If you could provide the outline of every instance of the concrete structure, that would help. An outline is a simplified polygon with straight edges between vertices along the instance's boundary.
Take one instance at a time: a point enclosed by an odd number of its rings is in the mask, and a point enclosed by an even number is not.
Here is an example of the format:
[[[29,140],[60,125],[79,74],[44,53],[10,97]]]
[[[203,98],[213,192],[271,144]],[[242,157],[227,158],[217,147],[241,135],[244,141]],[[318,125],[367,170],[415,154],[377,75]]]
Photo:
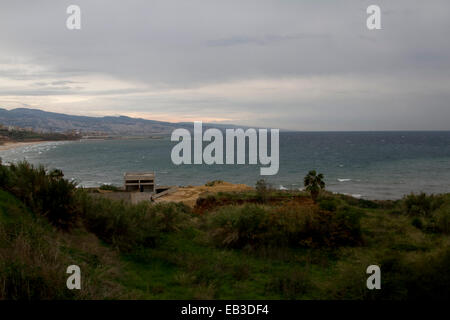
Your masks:
[[[132,204],[136,204],[141,202],[143,201],[147,201],[151,202],[152,200],[153,193],[149,192],[106,192],[104,193],[92,193],[91,196],[93,197],[100,198],[104,198],[117,201],[124,201]]]
[[[124,176],[124,182],[125,190],[129,192],[151,192],[151,193],[155,192],[155,174],[152,172],[145,173],[131,172],[127,172]]]

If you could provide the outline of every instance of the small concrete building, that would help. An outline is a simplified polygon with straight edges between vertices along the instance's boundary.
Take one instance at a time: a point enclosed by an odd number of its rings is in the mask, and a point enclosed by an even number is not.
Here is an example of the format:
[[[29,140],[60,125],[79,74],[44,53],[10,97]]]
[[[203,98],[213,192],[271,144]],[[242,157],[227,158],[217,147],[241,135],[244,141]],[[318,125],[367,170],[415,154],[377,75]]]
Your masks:
[[[154,172],[141,173],[135,172],[127,172],[124,176],[124,182],[125,190],[129,192],[155,192],[155,176]]]

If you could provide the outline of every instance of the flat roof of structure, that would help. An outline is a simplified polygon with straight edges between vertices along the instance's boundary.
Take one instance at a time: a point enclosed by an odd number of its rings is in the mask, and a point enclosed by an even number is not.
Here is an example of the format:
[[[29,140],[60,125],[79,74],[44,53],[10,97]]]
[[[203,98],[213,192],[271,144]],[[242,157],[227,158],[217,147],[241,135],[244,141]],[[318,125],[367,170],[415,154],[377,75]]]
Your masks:
[[[124,178],[127,179],[134,180],[154,178],[155,176],[154,172],[127,172],[124,174]]]

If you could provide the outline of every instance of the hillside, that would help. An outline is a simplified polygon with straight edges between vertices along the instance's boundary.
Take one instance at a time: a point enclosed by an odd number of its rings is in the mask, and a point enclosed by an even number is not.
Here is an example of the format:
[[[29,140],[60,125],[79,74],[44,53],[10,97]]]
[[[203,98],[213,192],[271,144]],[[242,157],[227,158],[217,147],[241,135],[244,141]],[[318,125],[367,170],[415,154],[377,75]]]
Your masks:
[[[34,129],[36,131],[59,132],[76,131],[83,133],[99,132],[112,135],[134,135],[138,136],[156,134],[166,134],[171,132],[174,128],[180,126],[172,123],[133,118],[123,116],[115,117],[110,116],[102,117],[77,116],[58,113],[48,112],[36,109],[19,108],[11,110],[0,109],[0,121],[3,125]]]
[[[72,133],[40,132],[33,131],[16,128],[7,128],[0,124],[0,145],[7,143],[26,142],[49,141],[58,141],[73,140],[80,139],[79,135]]]
[[[0,108],[0,124],[7,126],[13,126],[31,129],[35,131],[54,132],[61,133],[71,131],[79,132],[81,134],[100,133],[115,136],[145,136],[157,134],[165,135],[170,133],[177,128],[183,128],[192,129],[192,123],[175,123],[122,116],[112,116],[98,117],[78,116],[44,111],[36,109],[19,108],[10,110]],[[231,127],[235,127],[234,125],[212,124],[204,124],[206,128],[214,126],[218,128]]]
[[[450,195],[410,195],[399,201],[369,201],[323,192],[315,203],[307,193],[267,190],[262,193],[253,189],[239,192],[210,193],[198,199],[193,209],[181,203],[142,203],[135,205],[92,197],[62,177],[59,171],[49,172],[22,162],[18,165],[0,166],[0,299],[293,299],[450,299]],[[67,265],[79,265],[82,271],[82,290],[69,291],[65,286]],[[381,267],[382,290],[368,290],[366,268],[374,264]]]

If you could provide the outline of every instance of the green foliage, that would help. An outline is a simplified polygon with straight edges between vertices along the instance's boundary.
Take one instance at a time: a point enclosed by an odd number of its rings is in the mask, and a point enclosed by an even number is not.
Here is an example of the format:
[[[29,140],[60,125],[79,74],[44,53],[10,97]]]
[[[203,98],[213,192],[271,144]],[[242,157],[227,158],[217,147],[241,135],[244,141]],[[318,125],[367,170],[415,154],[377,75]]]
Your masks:
[[[355,245],[361,241],[361,237],[359,221],[360,213],[349,209],[341,211],[334,215],[321,212],[315,208],[296,206],[282,206],[271,209],[257,205],[245,205],[243,206],[228,206],[211,215],[208,220],[211,237],[215,245],[234,248],[270,246],[287,247],[311,247],[324,246]]]
[[[323,181],[324,177],[323,174],[317,174],[315,170],[312,170],[308,172],[308,173],[304,178],[304,184],[306,191],[310,192],[311,196],[315,202],[321,190],[325,189],[325,182]]]
[[[348,205],[359,207],[359,208],[374,209],[380,208],[382,205],[374,201],[369,200],[365,199],[359,199],[351,196],[345,195],[339,195],[339,197],[345,201]],[[387,202],[385,202],[385,206],[388,206]]]
[[[109,191],[119,191],[122,190],[118,187],[113,185],[106,184],[104,184],[99,187],[100,190]]]
[[[331,235],[340,240],[336,241],[340,244],[345,245],[360,244],[362,235],[361,232],[361,228],[360,219],[364,216],[364,212],[359,209],[348,206],[343,207],[339,208],[335,215],[332,216],[332,222],[334,227],[330,231]]]
[[[318,201],[319,207],[323,210],[333,212],[335,212],[337,209],[340,203],[336,199],[328,198],[323,198],[325,199],[321,199]]]
[[[448,248],[433,254],[429,254],[420,256],[413,260],[408,259],[405,255],[392,252],[389,256],[385,257],[381,262],[381,268],[383,271],[383,294],[378,294],[377,299],[390,300],[408,299],[409,300],[448,300],[450,297],[450,276],[448,272],[450,265],[450,249]]]
[[[442,197],[432,195],[428,195],[423,192],[417,195],[413,193],[404,197],[403,201],[405,208],[407,214],[413,215],[426,216],[430,216],[432,212],[437,209],[442,205],[444,201]]]
[[[436,223],[436,229],[441,232],[446,234],[450,234],[450,201],[443,205],[433,213],[434,219]]]
[[[77,236],[75,241],[66,233],[60,233],[42,217],[32,215],[22,202],[7,192],[0,190],[0,300],[80,299],[100,299],[107,298],[113,295],[118,296],[120,289],[118,284],[110,285],[112,277],[110,269],[116,266],[115,262],[107,261],[110,265],[106,266],[106,261],[110,258],[107,250],[103,251],[95,243],[95,239],[85,239],[85,235]],[[78,264],[83,269],[83,291],[69,291],[66,286],[66,267],[72,264]],[[75,254],[82,251],[82,255]]]
[[[418,217],[414,217],[411,222],[411,224],[415,227],[419,229],[423,229],[423,224],[422,220]]]
[[[223,184],[223,180],[212,180],[214,181],[210,181],[205,184],[205,186],[207,186],[211,187],[219,184]]]
[[[80,191],[77,196],[77,201],[82,219],[87,229],[95,234],[101,239],[107,243],[116,247],[123,251],[129,251],[135,249],[140,246],[149,247],[154,247],[158,242],[162,232],[171,232],[181,229],[189,216],[189,208],[181,204],[172,203],[152,205],[153,204],[143,202],[136,205],[126,203],[107,199],[94,199],[84,192]]]
[[[0,299],[103,299],[107,298],[202,299],[450,299],[450,250],[448,238],[450,227],[450,195],[410,195],[399,201],[370,201],[323,192],[314,204],[305,193],[269,191],[263,205],[257,190],[237,193],[218,193],[200,198],[192,213],[188,206],[174,203],[142,203],[135,205],[101,198],[101,194],[92,195],[66,181],[61,171],[46,172],[43,168],[22,163],[8,167],[0,165]],[[69,264],[79,265],[83,271],[83,291],[68,291],[65,285],[67,277],[65,270]],[[372,264],[380,265],[382,272],[382,290],[367,290],[365,269]]]
[[[63,229],[67,229],[71,227],[75,221],[77,213],[75,204],[73,198],[76,186],[74,182],[63,179],[63,173],[59,170],[54,170],[49,173],[47,173],[43,166],[36,167],[26,162],[21,162],[17,164],[12,164],[8,167],[4,166],[0,166],[0,188],[8,191],[24,202],[34,213],[47,217],[52,224]]]

